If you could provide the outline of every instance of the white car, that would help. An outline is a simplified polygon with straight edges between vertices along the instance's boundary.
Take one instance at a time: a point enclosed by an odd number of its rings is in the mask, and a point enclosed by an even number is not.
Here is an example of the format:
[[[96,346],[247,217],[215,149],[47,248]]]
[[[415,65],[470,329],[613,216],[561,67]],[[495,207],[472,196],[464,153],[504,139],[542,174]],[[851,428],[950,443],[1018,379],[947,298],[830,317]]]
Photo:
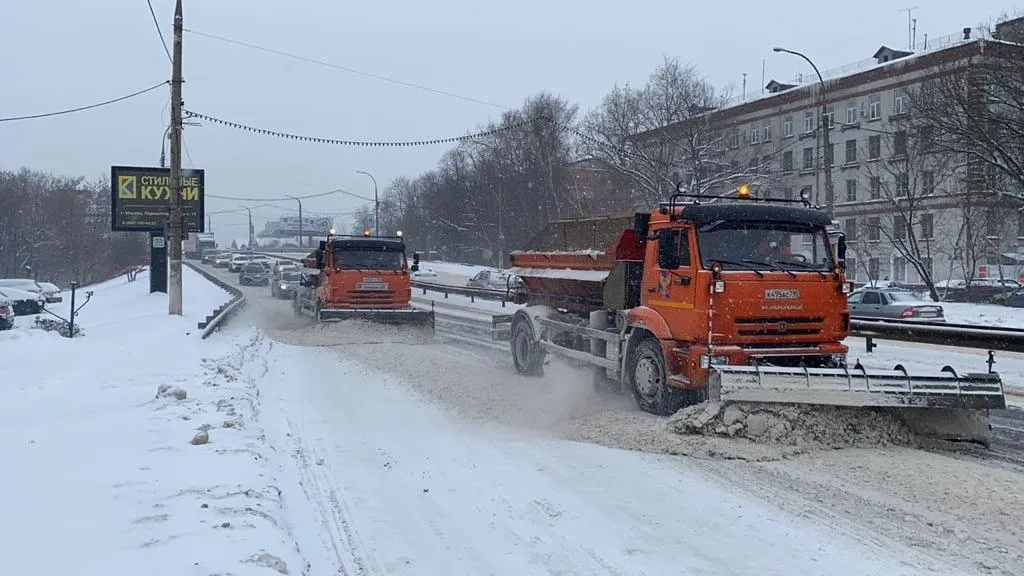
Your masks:
[[[15,316],[12,303],[8,300],[0,297],[0,330],[8,330],[13,328]]]
[[[37,282],[43,289],[43,295],[47,303],[58,303],[62,301],[61,289],[55,284],[47,282]]]
[[[230,272],[239,272],[244,264],[248,263],[253,258],[248,255],[233,255],[230,260],[228,267]]]
[[[14,313],[19,316],[24,315],[31,315],[41,313],[45,307],[45,299],[40,293],[23,290],[15,288],[4,287],[0,287],[0,298],[9,302]]]
[[[38,282],[32,279],[22,278],[8,278],[6,279],[0,279],[0,288],[12,288],[24,291],[32,292],[43,296],[45,290]]]
[[[214,268],[226,268],[230,266],[231,258],[234,256],[230,253],[223,253],[216,256],[214,260]]]

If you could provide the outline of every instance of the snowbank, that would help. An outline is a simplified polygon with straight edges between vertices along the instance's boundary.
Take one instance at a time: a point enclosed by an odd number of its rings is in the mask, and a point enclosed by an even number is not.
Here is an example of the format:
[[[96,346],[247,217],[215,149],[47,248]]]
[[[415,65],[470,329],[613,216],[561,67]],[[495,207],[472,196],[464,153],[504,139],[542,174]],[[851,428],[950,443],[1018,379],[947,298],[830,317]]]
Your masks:
[[[72,340],[31,328],[19,317],[19,327],[0,335],[0,447],[6,473],[0,476],[0,514],[9,528],[3,535],[5,574],[268,574],[287,566],[294,573],[301,571],[286,524],[280,520],[281,494],[274,486],[273,463],[262,442],[262,431],[256,420],[259,399],[251,382],[241,376],[240,367],[249,360],[238,351],[253,334],[202,341],[195,323],[231,296],[186,268],[184,278],[185,317],[168,317],[166,295],[148,293],[148,277],[140,275],[134,283],[121,278],[83,289],[95,292],[78,319],[86,333]]]
[[[947,322],[991,326],[997,326],[1017,328],[1024,328],[1024,308],[1014,308],[1000,305],[950,302],[941,302]]]

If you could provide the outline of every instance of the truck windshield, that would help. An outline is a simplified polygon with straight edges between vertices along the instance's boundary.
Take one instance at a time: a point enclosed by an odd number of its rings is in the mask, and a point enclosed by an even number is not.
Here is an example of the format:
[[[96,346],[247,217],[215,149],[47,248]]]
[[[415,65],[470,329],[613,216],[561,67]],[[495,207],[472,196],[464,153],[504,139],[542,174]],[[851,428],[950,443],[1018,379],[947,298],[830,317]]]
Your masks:
[[[360,249],[348,247],[336,248],[333,252],[333,264],[336,269],[351,270],[405,270],[404,252],[399,250],[382,249],[378,247],[368,249]]]
[[[768,270],[807,271],[827,272],[833,269],[833,261],[826,238],[826,230],[822,227],[797,222],[749,221],[720,221],[705,225],[698,230],[698,241],[702,264],[707,269],[715,262],[720,262],[724,270],[748,270],[752,267]]]

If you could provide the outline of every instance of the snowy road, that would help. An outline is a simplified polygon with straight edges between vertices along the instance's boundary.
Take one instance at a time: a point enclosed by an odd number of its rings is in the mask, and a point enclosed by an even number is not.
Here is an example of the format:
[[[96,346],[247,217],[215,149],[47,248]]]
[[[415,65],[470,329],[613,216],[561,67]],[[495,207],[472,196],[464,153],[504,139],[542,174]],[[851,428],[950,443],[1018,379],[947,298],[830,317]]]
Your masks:
[[[634,411],[627,401],[593,394],[586,373],[554,363],[544,379],[522,379],[515,374],[506,358],[473,348],[451,345],[415,331],[341,324],[317,328],[292,315],[287,302],[269,300],[264,289],[251,288],[248,315],[238,320],[260,326],[278,343],[252,356],[267,362],[267,376],[260,384],[268,436],[280,452],[292,454],[293,492],[305,494],[292,523],[313,514],[319,521],[301,531],[304,555],[315,565],[347,567],[348,573],[463,573],[552,573],[569,564],[582,573],[652,574],[683,571],[720,574],[751,572],[754,557],[757,573],[829,574],[852,573],[1018,574],[1024,571],[1024,500],[1021,470],[960,455],[896,448],[824,452],[799,456],[761,446],[670,434],[661,419]]]

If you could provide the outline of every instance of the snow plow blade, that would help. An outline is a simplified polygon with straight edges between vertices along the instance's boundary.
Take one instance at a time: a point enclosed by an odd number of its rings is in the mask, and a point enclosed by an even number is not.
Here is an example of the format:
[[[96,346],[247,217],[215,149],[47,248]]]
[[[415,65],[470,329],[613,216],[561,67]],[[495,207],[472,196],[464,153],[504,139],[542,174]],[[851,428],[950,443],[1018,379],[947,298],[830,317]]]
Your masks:
[[[1003,409],[1006,405],[1001,379],[997,373],[973,373],[959,374],[948,365],[936,373],[926,374],[910,373],[899,365],[892,370],[867,370],[859,365],[848,369],[812,368],[792,368],[769,366],[718,366],[712,371],[708,394],[713,401],[734,401],[815,404],[857,407],[906,407]]]
[[[804,404],[875,409],[893,412],[916,437],[946,441],[973,442],[988,446],[993,438],[986,410],[1006,408],[1006,403],[1001,379],[997,373],[971,373],[959,374],[948,365],[934,374],[911,374],[899,364],[892,370],[866,370],[859,364],[849,369],[813,369],[766,366],[720,366],[713,369],[709,382],[709,400],[724,402],[747,402],[777,404]]]
[[[434,326],[434,312],[429,310],[411,309],[394,310],[390,309],[375,309],[371,310],[363,309],[320,309],[318,321],[323,322],[330,322],[350,320],[361,320],[385,324],[411,324]]]

